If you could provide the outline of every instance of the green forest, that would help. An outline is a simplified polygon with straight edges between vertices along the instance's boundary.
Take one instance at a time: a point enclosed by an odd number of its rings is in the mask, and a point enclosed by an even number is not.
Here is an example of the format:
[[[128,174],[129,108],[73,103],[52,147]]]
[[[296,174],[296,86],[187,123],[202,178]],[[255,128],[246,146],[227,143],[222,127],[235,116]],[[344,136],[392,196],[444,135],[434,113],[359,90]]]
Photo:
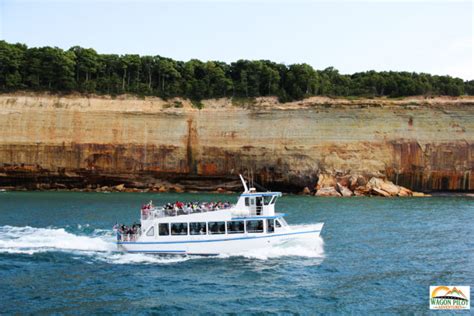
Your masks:
[[[385,71],[381,72],[371,71],[355,73],[351,75],[341,74],[332,67],[317,71],[307,64],[297,64],[287,65],[266,60],[239,60],[229,64],[217,61],[204,62],[194,59],[184,62],[160,56],[142,56],[134,54],[119,55],[115,54],[99,54],[94,49],[75,46],[67,50],[55,47],[28,47],[23,44],[11,44],[0,40],[0,92],[25,91],[46,91],[62,93],[76,92],[115,95],[127,93],[145,96],[158,96],[166,99],[177,96],[197,100],[225,97],[239,97],[278,96],[281,101],[299,100],[311,96],[323,96],[400,97],[416,95],[435,96],[440,95],[457,96],[474,94],[474,80],[468,81],[448,76],[440,76],[423,73]]]

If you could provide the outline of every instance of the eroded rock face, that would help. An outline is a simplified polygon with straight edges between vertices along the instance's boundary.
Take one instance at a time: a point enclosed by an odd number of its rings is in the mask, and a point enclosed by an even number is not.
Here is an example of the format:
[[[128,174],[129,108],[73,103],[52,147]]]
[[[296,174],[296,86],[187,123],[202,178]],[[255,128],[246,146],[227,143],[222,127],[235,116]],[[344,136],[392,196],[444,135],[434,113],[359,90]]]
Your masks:
[[[309,195],[311,194],[311,190],[307,187],[305,187],[301,193],[301,194],[305,195]]]
[[[371,194],[375,195],[379,195],[385,197],[391,197],[391,195],[387,192],[383,190],[376,187],[372,187],[374,188],[371,188]]]
[[[410,190],[406,188],[402,187],[400,187],[400,192],[399,190],[398,196],[405,197],[409,196],[413,196],[413,192]]]
[[[328,197],[339,197],[343,196],[338,192],[335,187],[323,187],[325,188],[320,188],[315,194],[315,196]]]
[[[354,192],[353,190],[355,196],[367,196],[371,195],[371,189],[366,186],[360,186],[356,188],[355,188]]]
[[[311,99],[290,104],[264,103],[246,108],[232,106],[229,100],[204,101],[204,110],[196,110],[185,102],[183,108],[167,108],[163,100],[155,99],[60,97],[36,95],[0,95],[0,186],[35,188],[39,184],[53,188],[86,187],[91,184],[95,187],[112,187],[122,184],[127,188],[138,187],[145,189],[156,183],[172,183],[161,190],[216,190],[220,187],[225,190],[241,190],[236,174],[253,174],[256,181],[269,188],[289,192],[302,192],[305,187],[314,188],[313,192],[325,187],[334,187],[339,194],[336,182],[358,195],[367,193],[367,181],[373,177],[388,179],[393,182],[379,188],[390,194],[409,195],[406,191],[399,190],[397,185],[420,191],[441,190],[472,191],[474,187],[473,163],[474,141],[474,99],[449,99],[393,101],[381,100],[342,101]]]
[[[399,187],[395,185],[391,182],[380,178],[372,177],[367,184],[368,189],[371,190],[372,195],[378,195],[388,197],[393,196],[397,196],[399,191],[400,191]]]
[[[335,188],[337,184],[337,180],[336,180],[335,176],[334,176],[330,174],[320,174],[318,178],[318,182],[315,188],[317,190],[319,190],[323,188],[333,187]]]
[[[374,177],[370,179],[366,186],[367,190],[373,194],[386,197],[405,196],[413,196],[413,192],[406,188],[394,184],[390,181],[385,179],[377,178]]]
[[[413,192],[406,188],[393,184],[390,180],[374,177],[373,177],[368,181],[359,179],[364,178],[359,175],[355,176],[351,175],[347,175],[334,177],[327,174],[323,174],[318,177],[324,180],[318,181],[316,196],[341,196],[345,197],[356,196],[381,196],[385,197],[408,196],[413,196]],[[343,184],[350,185],[355,188],[352,190]]]
[[[344,197],[350,197],[354,195],[354,194],[349,188],[338,183],[338,192]]]

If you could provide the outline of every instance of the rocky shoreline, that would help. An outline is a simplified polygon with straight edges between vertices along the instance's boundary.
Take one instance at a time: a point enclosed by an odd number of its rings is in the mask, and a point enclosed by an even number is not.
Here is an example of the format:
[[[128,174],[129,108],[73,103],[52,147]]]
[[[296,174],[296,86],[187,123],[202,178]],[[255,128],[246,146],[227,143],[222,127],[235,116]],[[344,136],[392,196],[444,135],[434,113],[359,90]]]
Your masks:
[[[317,184],[312,191],[306,186],[302,193],[306,195],[312,195],[322,197],[341,197],[364,196],[398,197],[416,197],[429,196],[431,195],[420,192],[416,192],[402,186],[397,185],[390,181],[384,178],[372,177],[368,181],[364,176],[356,175],[334,176],[328,174],[320,174]]]
[[[308,187],[298,194],[319,197],[353,197],[368,196],[391,197],[418,197],[431,196],[431,194],[416,192],[402,186],[397,185],[386,179],[382,178],[372,177],[368,180],[365,176],[355,175],[334,176],[329,174],[321,174],[318,179],[317,183],[312,190]],[[117,192],[140,193],[166,193],[170,192],[175,193],[196,193],[200,192],[224,194],[231,194],[241,192],[240,183],[234,182],[214,187],[194,185],[190,186],[162,181],[144,187],[140,187],[123,184],[111,185],[89,184],[82,188],[76,187],[69,187],[60,183],[39,183],[35,187],[13,186],[0,186],[0,192],[13,191],[53,191],[76,192],[100,192],[104,193]]]

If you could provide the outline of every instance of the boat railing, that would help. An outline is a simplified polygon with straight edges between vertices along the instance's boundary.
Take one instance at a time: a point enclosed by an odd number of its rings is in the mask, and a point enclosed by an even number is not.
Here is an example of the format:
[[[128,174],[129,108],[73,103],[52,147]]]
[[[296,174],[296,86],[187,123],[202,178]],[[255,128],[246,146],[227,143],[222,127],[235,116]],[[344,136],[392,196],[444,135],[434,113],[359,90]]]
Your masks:
[[[120,230],[116,230],[117,241],[124,242],[132,242],[137,240],[141,235],[141,229],[139,229],[132,231],[133,230],[124,231]]]
[[[123,242],[125,241],[132,242],[137,240],[140,236],[141,235],[137,233],[135,234],[121,234],[120,237],[117,238],[118,240]]]
[[[199,213],[203,213],[221,210],[228,209],[234,206],[230,205],[229,207],[219,208],[218,207],[212,208],[208,208],[204,207],[196,208],[186,207],[182,208],[166,209],[162,207],[157,207],[149,209],[141,209],[141,220],[149,220],[161,218],[166,217],[170,217],[183,215],[187,215]]]

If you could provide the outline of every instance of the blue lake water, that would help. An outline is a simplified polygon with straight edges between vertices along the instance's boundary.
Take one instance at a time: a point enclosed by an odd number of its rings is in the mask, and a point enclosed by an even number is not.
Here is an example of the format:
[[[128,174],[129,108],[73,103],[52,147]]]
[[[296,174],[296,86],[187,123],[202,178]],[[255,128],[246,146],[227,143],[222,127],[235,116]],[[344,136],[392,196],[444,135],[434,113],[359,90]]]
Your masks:
[[[244,256],[198,257],[161,257],[150,255],[116,253],[111,228],[117,221],[130,223],[138,219],[140,205],[151,199],[157,204],[179,200],[235,200],[235,195],[187,194],[20,192],[0,192],[0,313],[87,314],[143,313],[174,314],[270,313],[331,314],[429,313],[429,285],[474,285],[474,199],[466,197],[442,197],[391,199],[375,198],[350,198],[346,199],[285,196],[277,202],[277,209],[286,212],[289,224],[325,222],[321,238],[310,245],[296,245],[290,248],[278,248]]]

